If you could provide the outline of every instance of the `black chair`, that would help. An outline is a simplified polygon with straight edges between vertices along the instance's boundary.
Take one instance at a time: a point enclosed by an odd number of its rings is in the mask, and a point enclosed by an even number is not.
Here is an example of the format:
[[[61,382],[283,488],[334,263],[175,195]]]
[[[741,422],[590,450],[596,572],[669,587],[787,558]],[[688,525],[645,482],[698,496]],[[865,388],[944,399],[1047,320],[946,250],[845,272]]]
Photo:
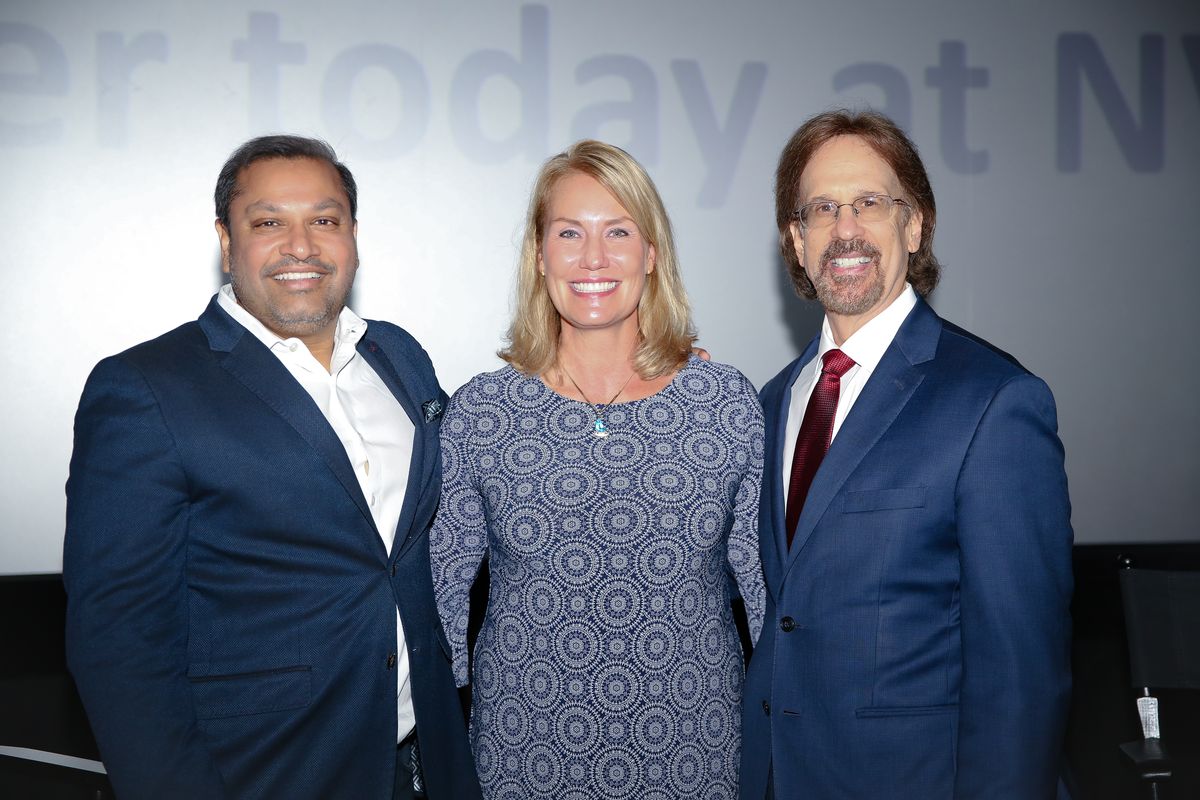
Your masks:
[[[1142,740],[1120,744],[1121,748],[1148,787],[1151,798],[1158,800],[1160,787],[1170,779],[1174,765],[1163,744],[1159,721],[1158,699],[1152,695],[1151,689],[1200,689],[1200,572],[1134,569],[1128,559],[1124,559],[1120,579],[1126,624],[1132,684],[1143,693],[1136,701],[1143,732]]]
[[[64,639],[66,596],[59,575],[0,576],[0,798],[31,800],[111,800],[114,794],[106,775],[81,702],[66,666]]]

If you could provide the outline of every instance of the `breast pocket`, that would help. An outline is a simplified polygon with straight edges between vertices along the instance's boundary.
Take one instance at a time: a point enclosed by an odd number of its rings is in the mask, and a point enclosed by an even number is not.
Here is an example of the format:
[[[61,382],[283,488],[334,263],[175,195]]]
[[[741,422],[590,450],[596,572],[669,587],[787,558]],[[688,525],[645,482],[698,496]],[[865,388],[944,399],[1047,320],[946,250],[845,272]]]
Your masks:
[[[242,716],[306,707],[311,700],[311,667],[307,665],[292,665],[240,673],[210,674],[199,668],[189,668],[188,679],[191,684],[197,718],[202,720]]]
[[[842,513],[859,513],[888,510],[897,510],[924,507],[926,500],[926,486],[886,489],[879,489],[848,492],[843,496]]]

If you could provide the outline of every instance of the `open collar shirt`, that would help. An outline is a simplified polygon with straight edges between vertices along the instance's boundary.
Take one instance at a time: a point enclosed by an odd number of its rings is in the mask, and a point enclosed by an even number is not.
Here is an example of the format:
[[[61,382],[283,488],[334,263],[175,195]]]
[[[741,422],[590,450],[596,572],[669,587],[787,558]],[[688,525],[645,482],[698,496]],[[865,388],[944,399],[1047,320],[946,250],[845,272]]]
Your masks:
[[[843,422],[904,321],[918,301],[912,285],[906,283],[904,291],[894,301],[847,339],[840,347],[836,345],[827,315],[823,322],[818,351],[815,358],[805,364],[792,387],[785,434],[787,445],[783,453],[782,486],[789,486],[796,441],[808,402],[818,379],[823,356],[827,351],[837,348],[854,361],[855,365],[841,377],[839,398],[832,430],[831,443],[836,437]]]
[[[280,338],[240,305],[228,283],[218,291],[218,304],[271,351],[317,405],[342,444],[370,508],[379,535],[390,554],[404,501],[416,428],[388,387],[355,347],[367,331],[367,323],[347,307],[342,309],[336,324],[334,350],[328,372],[299,338]],[[416,725],[411,696],[409,663],[404,633],[397,608],[397,675],[398,741],[406,738]]]

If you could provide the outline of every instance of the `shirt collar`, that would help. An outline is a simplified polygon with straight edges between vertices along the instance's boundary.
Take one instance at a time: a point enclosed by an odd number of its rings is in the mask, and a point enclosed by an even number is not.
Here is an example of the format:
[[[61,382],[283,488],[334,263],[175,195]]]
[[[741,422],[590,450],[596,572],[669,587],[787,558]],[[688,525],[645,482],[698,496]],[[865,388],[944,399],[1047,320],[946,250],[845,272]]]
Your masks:
[[[884,309],[853,334],[838,348],[860,366],[866,368],[867,372],[872,372],[894,338],[900,327],[917,302],[917,296],[911,284],[906,282],[904,291]],[[827,314],[822,326],[818,357],[823,356],[827,351],[838,347],[835,343]]]
[[[290,348],[293,343],[304,346],[302,341],[295,337],[284,339],[273,332],[237,302],[230,283],[221,286],[217,294],[218,304],[240,324],[271,350],[280,346]],[[347,307],[343,307],[339,315],[335,332],[335,362],[339,350],[347,346],[354,348],[366,333],[368,323]]]

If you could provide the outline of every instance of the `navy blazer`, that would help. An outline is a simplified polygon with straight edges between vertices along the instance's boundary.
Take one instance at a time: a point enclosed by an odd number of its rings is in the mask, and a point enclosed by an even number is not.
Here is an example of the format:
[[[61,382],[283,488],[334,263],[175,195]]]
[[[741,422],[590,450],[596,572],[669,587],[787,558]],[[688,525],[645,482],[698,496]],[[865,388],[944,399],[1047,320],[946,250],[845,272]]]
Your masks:
[[[761,391],[767,430],[759,541],[768,593],[766,619],[746,677],[743,729],[742,798],[762,800],[772,772],[776,798],[1053,798],[1069,701],[1070,598],[1072,593],[1070,508],[1054,403],[1048,387],[1005,354],[938,317],[924,301],[917,301],[842,425],[812,483],[790,550],[786,546],[782,463],[790,390],[802,367],[816,355],[817,340]]]
[[[78,409],[67,496],[64,578],[68,594],[67,657],[116,793],[123,800],[135,798],[390,798],[396,757],[396,612],[399,608],[409,654],[412,696],[430,798],[477,798],[479,791],[432,589],[426,537],[440,493],[439,420],[433,412],[446,402],[427,355],[410,335],[394,325],[372,321],[357,348],[392,391],[416,427],[409,481],[390,557],[342,445],[313,400],[263,344],[221,309],[214,298],[200,319],[99,363],[89,378]]]

